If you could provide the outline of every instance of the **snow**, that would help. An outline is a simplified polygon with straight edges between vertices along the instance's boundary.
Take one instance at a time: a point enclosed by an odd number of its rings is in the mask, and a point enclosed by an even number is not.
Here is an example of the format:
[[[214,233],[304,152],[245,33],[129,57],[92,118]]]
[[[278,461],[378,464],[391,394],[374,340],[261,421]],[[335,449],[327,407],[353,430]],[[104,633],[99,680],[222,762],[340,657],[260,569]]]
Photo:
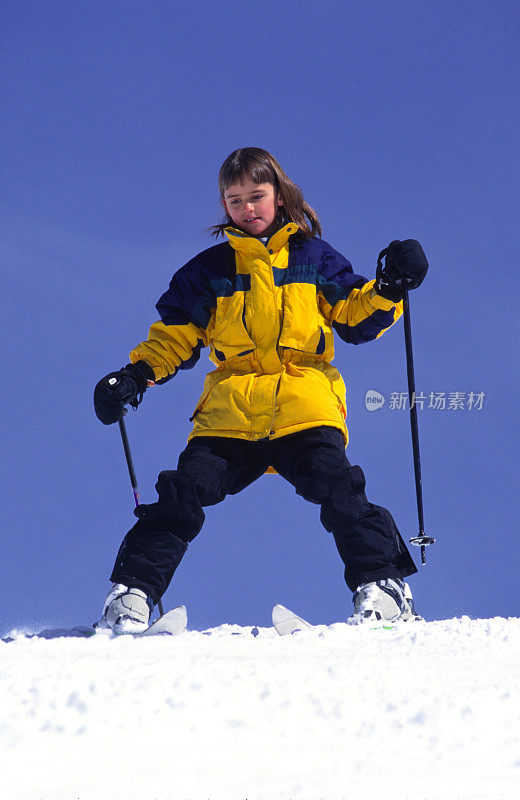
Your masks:
[[[305,800],[357,800],[382,797],[386,800],[511,800],[520,797],[520,618],[462,619],[402,624],[386,631],[338,624],[280,638],[272,628],[253,629],[228,624],[205,632],[189,631],[178,637],[114,638],[99,634],[89,640],[70,637],[30,638],[14,632],[14,641],[0,644],[0,797],[4,800]]]

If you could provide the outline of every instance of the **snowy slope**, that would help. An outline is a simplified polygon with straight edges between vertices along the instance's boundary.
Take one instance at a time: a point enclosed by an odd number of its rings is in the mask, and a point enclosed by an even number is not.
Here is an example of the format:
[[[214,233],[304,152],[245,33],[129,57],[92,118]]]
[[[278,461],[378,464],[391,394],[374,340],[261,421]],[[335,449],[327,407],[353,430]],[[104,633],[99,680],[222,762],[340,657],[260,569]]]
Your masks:
[[[0,797],[15,800],[257,800],[339,800],[343,798],[509,800],[520,798],[520,619],[462,620],[416,623],[378,631],[338,624],[280,639],[273,629],[261,628],[255,637],[249,628],[225,625],[207,632],[189,632],[177,638],[132,639],[97,636],[89,640],[73,638],[30,639],[22,637],[0,645]]]

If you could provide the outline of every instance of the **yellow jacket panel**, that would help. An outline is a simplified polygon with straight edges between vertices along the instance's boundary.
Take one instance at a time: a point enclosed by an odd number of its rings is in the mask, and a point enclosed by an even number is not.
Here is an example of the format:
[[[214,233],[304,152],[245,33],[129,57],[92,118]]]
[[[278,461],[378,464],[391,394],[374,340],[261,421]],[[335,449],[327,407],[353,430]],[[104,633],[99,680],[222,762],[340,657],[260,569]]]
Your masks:
[[[401,316],[402,307],[375,294],[373,282],[353,273],[350,263],[321,238],[306,239],[294,223],[288,223],[265,243],[234,228],[226,228],[227,241],[199,254],[174,275],[169,288],[156,304],[161,319],[151,326],[148,338],[130,353],[132,363],[143,359],[153,368],[157,383],[168,381],[180,369],[191,368],[198,360],[202,346],[210,346],[209,357],[217,367],[207,375],[202,394],[193,413],[194,428],[190,436],[226,436],[255,441],[266,437],[274,438],[324,424],[341,429],[347,443],[345,387],[339,372],[332,366],[335,332],[346,342],[358,344],[377,338]]]

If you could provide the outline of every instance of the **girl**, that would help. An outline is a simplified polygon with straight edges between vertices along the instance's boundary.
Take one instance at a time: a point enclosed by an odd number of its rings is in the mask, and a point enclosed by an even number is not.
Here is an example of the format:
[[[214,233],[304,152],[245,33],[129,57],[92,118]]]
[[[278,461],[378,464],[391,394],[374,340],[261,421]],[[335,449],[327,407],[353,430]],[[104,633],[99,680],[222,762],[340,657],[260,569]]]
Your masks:
[[[376,281],[354,274],[350,262],[322,239],[318,217],[272,155],[261,148],[249,147],[232,152],[219,172],[219,187],[226,220],[212,229],[227,240],[200,253],[177,272],[156,306],[160,320],[152,324],[147,339],[130,352],[130,365],[101,379],[94,392],[95,413],[104,424],[116,423],[123,415],[125,403],[137,407],[149,385],[166,383],[181,370],[193,367],[205,345],[216,368],[208,374],[192,418],[194,426],[176,469],[161,472],[157,481],[158,502],[135,508],[138,521],[122,541],[111,576],[113,586],[105,601],[101,623],[119,633],[134,632],[147,627],[151,610],[165,592],[185,552],[203,526],[204,508],[240,491],[271,469],[289,481],[303,498],[321,506],[321,523],[333,536],[345,568],[345,580],[354,597],[353,622],[414,618],[410,589],[401,579],[418,571],[389,511],[366,500],[364,474],[359,466],[351,466],[344,453],[347,442],[345,387],[341,376],[331,364],[334,356],[334,331],[343,341],[357,345],[379,337],[402,314],[402,282],[415,289],[423,279],[428,265],[418,242],[392,242],[383,268],[380,260]]]

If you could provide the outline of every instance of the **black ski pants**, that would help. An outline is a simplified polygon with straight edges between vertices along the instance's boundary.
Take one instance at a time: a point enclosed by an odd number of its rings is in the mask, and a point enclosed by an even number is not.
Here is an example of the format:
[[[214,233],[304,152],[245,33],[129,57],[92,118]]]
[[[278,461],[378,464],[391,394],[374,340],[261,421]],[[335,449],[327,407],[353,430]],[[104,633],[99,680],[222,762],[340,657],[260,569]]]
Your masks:
[[[297,494],[321,507],[321,523],[332,534],[345,568],[345,580],[352,592],[361,583],[393,577],[401,578],[416,572],[416,567],[389,511],[368,501],[365,492],[365,478],[360,466],[351,466],[346,457],[342,433],[334,427],[321,426],[272,440],[253,442],[221,437],[194,437],[180,455],[177,469],[160,472],[156,486],[159,501],[138,506],[134,512],[140,519],[123,539],[110,580],[143,589],[156,604],[167,588],[188,546],[202,528],[205,517],[203,507],[219,503],[229,494],[236,494],[261,476],[270,466],[294,486]]]

